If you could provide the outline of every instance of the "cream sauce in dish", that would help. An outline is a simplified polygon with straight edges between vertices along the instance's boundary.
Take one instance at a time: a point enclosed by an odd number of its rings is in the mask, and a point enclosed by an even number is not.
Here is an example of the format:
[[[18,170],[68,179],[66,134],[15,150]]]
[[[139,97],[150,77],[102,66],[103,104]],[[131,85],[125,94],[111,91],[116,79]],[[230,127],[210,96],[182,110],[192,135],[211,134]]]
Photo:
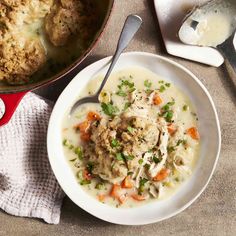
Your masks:
[[[225,0],[227,1],[219,0],[212,0],[204,4],[195,8],[188,14],[181,27],[179,31],[179,37],[181,41],[187,44],[194,45],[213,47],[215,47],[221,44],[232,35],[235,30],[236,18],[235,16],[236,12],[236,6],[234,0]]]
[[[71,117],[66,113],[62,126],[63,143],[65,156],[73,171],[78,182],[86,192],[96,198],[103,203],[118,207],[133,207],[157,200],[163,200],[174,194],[181,184],[190,177],[198,158],[200,141],[197,129],[197,115],[190,101],[174,84],[143,68],[135,67],[119,71],[111,75],[100,97],[101,104],[88,104],[81,106]],[[90,81],[79,97],[83,97],[95,93],[101,82],[103,76],[99,76]],[[127,136],[134,139],[141,134],[146,121],[144,128],[149,139],[139,145],[135,144],[129,149],[130,142],[125,139]],[[90,131],[86,133],[90,127],[82,131],[82,128],[86,123],[91,112],[96,115]],[[151,150],[144,150],[154,140],[155,144]],[[114,135],[114,129],[118,133],[111,139],[110,135]],[[115,125],[110,129],[106,128],[110,125]],[[129,123],[135,118],[135,123]],[[104,133],[109,134],[104,138]],[[144,101],[140,101],[143,95]],[[108,142],[107,146],[102,145]],[[130,99],[133,95],[137,96]],[[144,108],[139,104],[143,104]]]
[[[231,18],[228,16],[220,13],[216,14],[217,13],[213,14],[209,14],[203,21],[199,22],[199,23],[196,30],[199,37],[198,42],[197,40],[197,45],[204,46],[210,46],[214,47],[222,43],[231,35],[232,31],[231,22]]]

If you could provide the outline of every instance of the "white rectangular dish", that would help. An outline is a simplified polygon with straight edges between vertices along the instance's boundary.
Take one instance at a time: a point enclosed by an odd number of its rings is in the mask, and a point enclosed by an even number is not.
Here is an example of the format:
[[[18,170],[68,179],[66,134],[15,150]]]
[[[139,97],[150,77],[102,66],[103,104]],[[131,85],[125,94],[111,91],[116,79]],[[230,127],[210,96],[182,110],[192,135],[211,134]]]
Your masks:
[[[159,22],[160,27],[162,34],[163,40],[165,44],[167,52],[172,55],[180,57],[212,66],[219,67],[224,61],[222,55],[215,49],[208,47],[201,47],[183,44],[178,37],[178,32],[183,20],[188,12],[195,6],[200,5],[208,1],[209,0],[177,0],[179,1],[173,0],[154,0],[155,8]]]

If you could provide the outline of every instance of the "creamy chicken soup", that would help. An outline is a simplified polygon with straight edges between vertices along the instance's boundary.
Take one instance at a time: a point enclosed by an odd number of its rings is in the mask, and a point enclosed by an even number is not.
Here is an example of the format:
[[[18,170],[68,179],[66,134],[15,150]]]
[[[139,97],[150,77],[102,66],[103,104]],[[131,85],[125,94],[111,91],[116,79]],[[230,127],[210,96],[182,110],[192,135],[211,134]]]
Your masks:
[[[65,157],[70,165],[80,186],[88,193],[103,203],[118,207],[134,207],[158,199],[164,199],[174,194],[180,185],[191,176],[199,153],[200,138],[197,127],[197,115],[190,101],[174,84],[143,68],[135,67],[117,72],[111,75],[101,95],[99,104],[88,104],[81,106],[71,117],[66,113],[62,126],[62,132]],[[102,75],[90,81],[79,97],[80,98],[95,93],[101,82]]]

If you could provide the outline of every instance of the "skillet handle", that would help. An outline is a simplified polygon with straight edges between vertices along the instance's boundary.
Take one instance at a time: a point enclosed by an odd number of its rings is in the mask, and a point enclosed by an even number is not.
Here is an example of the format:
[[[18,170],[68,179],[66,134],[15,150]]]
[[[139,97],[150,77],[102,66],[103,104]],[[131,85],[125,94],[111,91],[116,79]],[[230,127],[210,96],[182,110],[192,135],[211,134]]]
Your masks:
[[[1,98],[5,106],[5,112],[0,120],[0,127],[7,124],[9,122],[17,107],[23,97],[28,91],[24,91],[22,92],[10,94],[0,94],[0,98]]]
[[[234,70],[235,74],[236,72],[236,51],[234,46],[234,42],[235,33],[233,33],[226,41],[221,44],[217,46],[217,48],[224,58],[228,60],[228,61]]]

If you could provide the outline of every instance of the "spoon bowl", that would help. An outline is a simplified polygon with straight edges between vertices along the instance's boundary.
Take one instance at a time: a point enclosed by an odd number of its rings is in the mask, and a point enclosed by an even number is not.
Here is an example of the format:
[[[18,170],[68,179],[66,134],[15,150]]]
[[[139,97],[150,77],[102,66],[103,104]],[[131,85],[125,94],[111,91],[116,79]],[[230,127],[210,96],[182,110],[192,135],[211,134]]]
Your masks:
[[[195,8],[188,14],[183,23],[179,31],[179,37],[181,41],[187,44],[195,45],[204,46],[216,47],[221,44],[233,34],[236,28],[236,0],[213,0],[201,6]]]
[[[106,83],[106,82],[110,75],[117,61],[121,54],[128,45],[140,27],[142,23],[142,18],[136,15],[129,15],[126,20],[123,27],[117,46],[116,51],[113,57],[112,58],[111,63],[107,72],[99,88],[95,94],[91,96],[85,97],[77,101],[72,107],[70,111],[70,115],[71,114],[81,105],[87,103],[99,103],[99,96],[102,90]]]
[[[195,8],[186,16],[178,34],[180,39],[183,43],[192,45],[212,47],[217,49],[222,55],[230,63],[236,73],[236,55],[235,48],[233,43],[236,27],[236,0],[213,0],[203,5]]]

